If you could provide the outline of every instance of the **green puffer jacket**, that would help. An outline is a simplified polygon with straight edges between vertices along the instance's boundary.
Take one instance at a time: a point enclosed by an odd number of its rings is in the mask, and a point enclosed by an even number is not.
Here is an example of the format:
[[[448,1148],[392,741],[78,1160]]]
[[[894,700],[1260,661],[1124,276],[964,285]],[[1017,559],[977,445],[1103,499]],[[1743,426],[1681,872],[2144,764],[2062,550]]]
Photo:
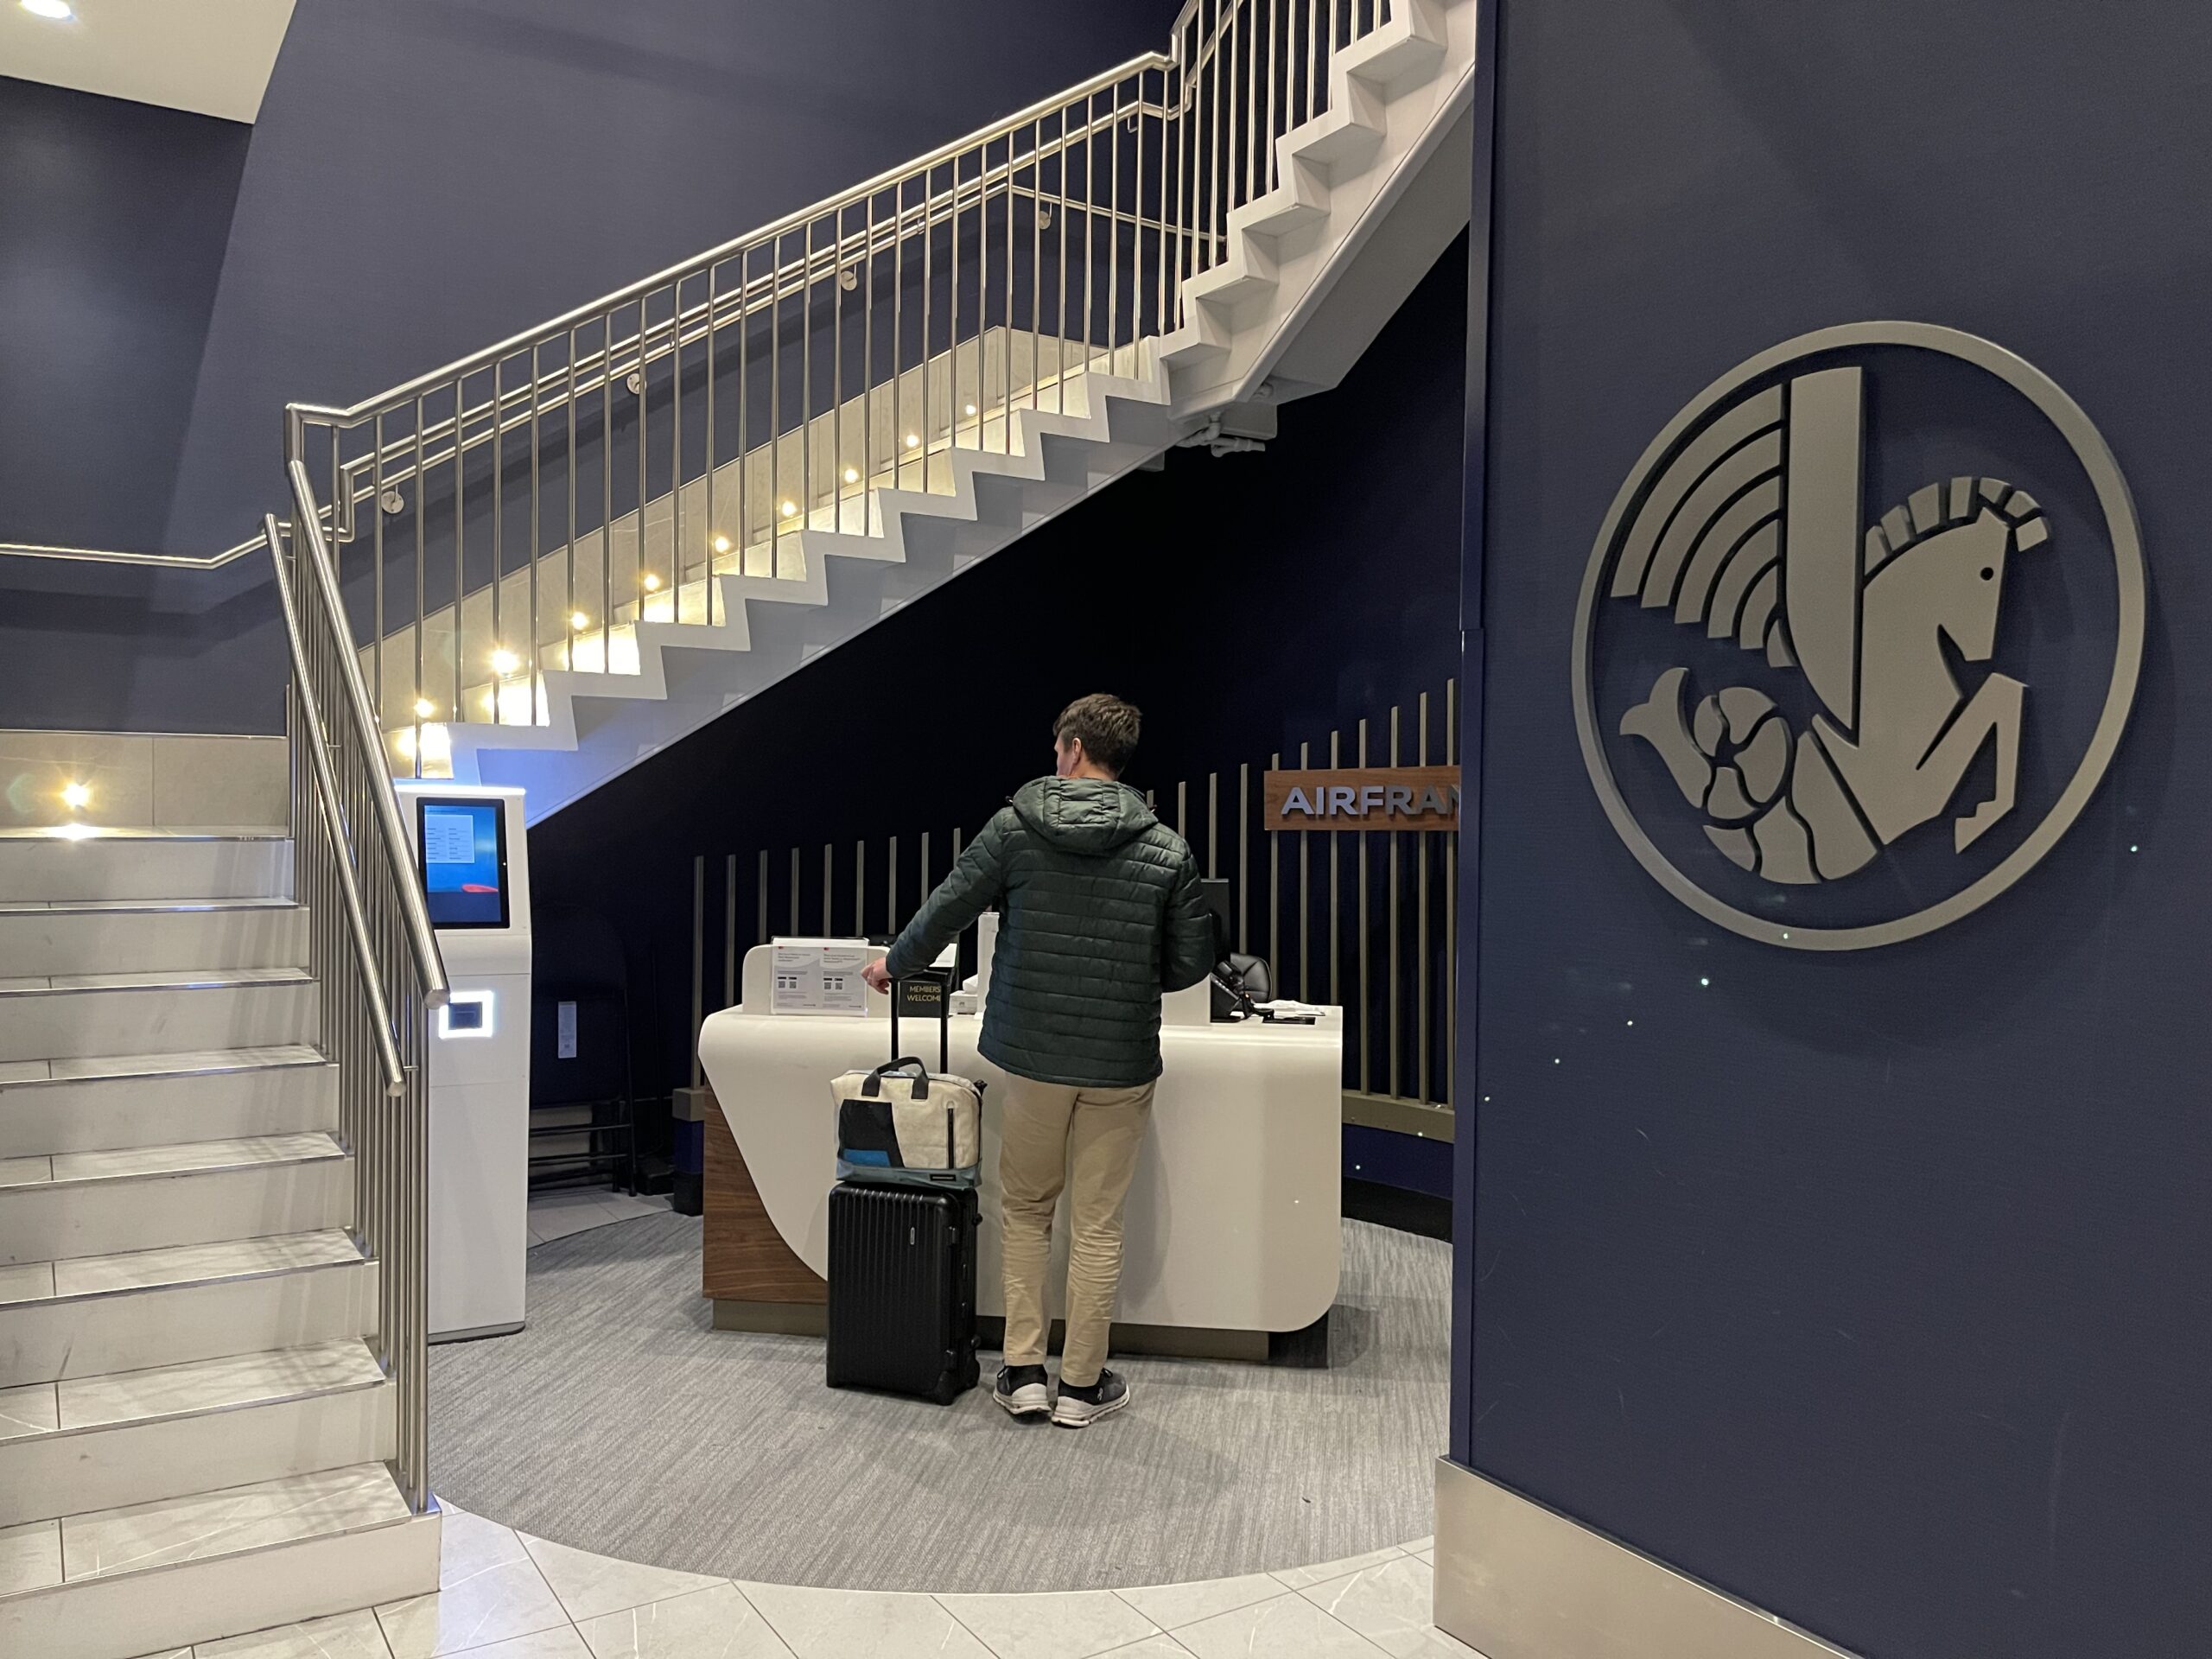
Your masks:
[[[1198,984],[1216,961],[1213,917],[1203,901],[1197,864],[1184,839],[1161,824],[1135,791],[1104,779],[1045,778],[1027,784],[992,820],[893,943],[886,966],[900,977],[927,965],[988,907],[1004,904],[980,1047],[984,1057],[1012,1074],[1043,1083],[1101,1088],[1135,1086],[1158,1077],[1162,1069],[1159,1038],[1161,993]]]

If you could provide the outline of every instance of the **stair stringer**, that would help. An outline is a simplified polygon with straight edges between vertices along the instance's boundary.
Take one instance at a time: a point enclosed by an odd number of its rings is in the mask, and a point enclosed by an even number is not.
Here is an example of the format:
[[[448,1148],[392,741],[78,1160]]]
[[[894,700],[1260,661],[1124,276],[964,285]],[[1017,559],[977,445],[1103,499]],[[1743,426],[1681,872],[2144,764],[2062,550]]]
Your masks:
[[[1478,0],[1401,0],[1393,20],[1337,53],[1330,67],[1330,108],[1274,140],[1277,187],[1230,212],[1222,262],[1182,283],[1185,322],[1158,342],[1170,372],[1174,413],[1191,423],[1237,403],[1274,401],[1268,373],[1312,318],[1472,102]],[[1326,389],[1325,384],[1304,383],[1298,395]]]
[[[870,493],[869,534],[797,531],[804,574],[792,578],[723,574],[711,578],[716,622],[637,624],[638,673],[549,670],[543,674],[544,723],[531,726],[464,723],[450,727],[454,775],[460,779],[524,786],[533,823],[760,692],[1172,446],[1185,429],[1167,415],[1166,376],[1146,352],[1141,378],[1085,375],[1084,410],[1016,410],[1013,452],[950,450],[950,492],[880,488]]]

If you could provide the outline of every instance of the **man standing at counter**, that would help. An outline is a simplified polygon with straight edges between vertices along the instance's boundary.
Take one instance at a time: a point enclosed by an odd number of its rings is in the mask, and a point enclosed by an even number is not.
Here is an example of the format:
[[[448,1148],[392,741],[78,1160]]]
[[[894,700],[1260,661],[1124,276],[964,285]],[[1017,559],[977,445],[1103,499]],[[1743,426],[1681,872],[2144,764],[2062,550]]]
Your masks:
[[[994,1395],[1011,1414],[1080,1428],[1128,1403],[1128,1382],[1103,1366],[1122,1261],[1122,1212],[1160,1071],[1160,996],[1204,982],[1217,960],[1217,941],[1191,850],[1119,778],[1137,747],[1141,711],[1113,696],[1095,694],[1070,703],[1055,721],[1055,774],[1025,785],[988,823],[866,977],[877,991],[927,965],[988,907],[1004,905],[979,1047],[1007,1076],[999,1164],[1006,1311],[1004,1358]],[[1071,1213],[1065,1338],[1057,1400],[1048,1387],[1044,1294],[1055,1205],[1065,1187]]]

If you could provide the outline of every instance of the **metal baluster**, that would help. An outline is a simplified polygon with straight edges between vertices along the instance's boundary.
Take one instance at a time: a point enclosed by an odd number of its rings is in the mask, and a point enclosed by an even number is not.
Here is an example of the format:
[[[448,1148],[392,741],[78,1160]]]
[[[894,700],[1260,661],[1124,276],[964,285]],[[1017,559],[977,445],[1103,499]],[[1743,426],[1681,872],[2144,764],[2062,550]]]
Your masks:
[[[1057,225],[1058,241],[1056,270],[1055,347],[1055,375],[1056,411],[1065,414],[1068,275],[1067,268],[1068,183],[1068,119],[1070,106],[1063,105],[1059,111],[1059,137],[1056,149]]]
[[[1337,844],[1340,836],[1332,832],[1325,844],[1329,861],[1330,918],[1328,933],[1331,945],[1328,981],[1330,1005],[1342,1007],[1339,988],[1339,961],[1342,954],[1339,919],[1340,861]],[[1329,767],[1333,770],[1340,768],[1340,730],[1331,731]]]
[[[613,373],[613,314],[611,309],[601,317],[601,489],[599,540],[601,550],[602,601],[601,613],[601,672],[613,673],[612,634],[615,606],[612,598],[613,529],[613,450],[611,414],[614,380]]]
[[[1006,289],[1001,326],[1002,451],[1010,454],[1014,426],[1012,372],[1018,279],[1015,253],[1016,192],[1015,137],[1012,130],[1005,135],[1006,155],[1004,189],[1006,224],[1004,281]]]
[[[465,569],[463,561],[464,531],[462,515],[464,496],[462,427],[463,381],[457,378],[453,385],[452,453],[454,485],[454,542],[451,633],[454,659],[454,706],[458,710],[461,701],[461,675],[464,635]],[[494,720],[496,716],[497,677],[494,674]]]
[[[887,932],[895,937],[899,931],[898,906],[898,836],[888,837],[887,858]]]
[[[1400,1097],[1401,1033],[1399,1024],[1399,986],[1401,969],[1401,853],[1403,833],[1388,829],[1388,796],[1385,799],[1385,834],[1388,858],[1388,942],[1389,954],[1385,1028],[1389,1046],[1388,1072],[1389,1092],[1392,1097]],[[1394,703],[1389,712],[1389,764],[1394,770],[1400,763],[1401,708]]]
[[[528,557],[530,603],[531,719],[534,724],[543,674],[540,603],[541,510],[540,343],[533,342],[531,350],[529,480]]]
[[[563,645],[560,665],[574,671],[576,640],[576,556],[578,501],[576,476],[578,382],[576,359],[576,329],[568,329],[565,385],[567,455],[564,468],[566,488],[566,536]]]
[[[1107,286],[1107,372],[1109,375],[1119,372],[1116,353],[1119,344],[1118,282],[1122,193],[1122,118],[1121,99],[1123,83],[1117,83],[1112,92],[1108,167],[1109,206]],[[1136,230],[1139,248],[1142,245],[1141,219]],[[1139,107],[1141,102],[1141,73],[1138,79]],[[1141,143],[1141,115],[1138,117]]]
[[[648,296],[640,296],[637,303],[638,321],[635,353],[638,383],[636,410],[637,491],[633,558],[633,585],[635,588],[632,629],[642,667],[644,629],[647,619],[646,601],[653,574],[647,569],[646,502],[649,491],[648,466],[649,447],[649,386],[645,341],[648,322]]]
[[[671,368],[671,620],[679,625],[683,621],[682,599],[687,568],[686,545],[683,532],[683,453],[682,422],[684,334],[682,276],[673,284],[673,332]],[[711,329],[712,312],[709,307],[707,320]]]
[[[795,527],[802,531],[811,522],[814,510],[816,482],[811,465],[811,435],[815,421],[813,407],[811,298],[813,278],[812,238],[817,221],[810,217],[804,227],[800,286],[799,326],[801,333],[800,477],[798,493],[791,504],[798,508]]]
[[[503,512],[504,484],[504,406],[502,394],[504,359],[495,359],[493,365],[493,381],[492,436],[492,535],[493,554],[492,591],[492,631],[494,642],[501,641],[501,607],[504,567]],[[528,656],[534,661],[535,642],[533,639]]]
[[[739,956],[737,949],[738,886],[738,858],[734,851],[726,855],[725,875],[723,995],[722,1008],[739,1007],[741,1001],[739,984]],[[714,314],[709,308],[709,339]]]
[[[862,938],[868,937],[866,924],[866,842],[856,842],[855,847],[855,874],[854,937]]]
[[[371,461],[372,487],[372,633],[373,706],[380,724],[390,716],[385,685],[385,641],[387,630],[385,601],[385,537],[383,466],[385,416],[380,413],[373,418],[372,429],[374,445]],[[421,717],[410,704],[410,716],[415,720],[413,743],[418,754],[422,745]],[[390,766],[390,757],[379,754],[379,763]]]
[[[861,443],[861,534],[871,531],[870,493],[874,484],[872,443],[874,393],[874,301],[875,288],[873,263],[875,251],[874,212],[877,193],[871,189],[866,200],[864,213],[864,250],[861,264],[865,286],[862,304],[862,352]]]
[[[890,440],[893,449],[892,484],[894,489],[903,488],[905,466],[903,402],[903,281],[906,179],[902,178],[893,182],[893,246],[892,389],[893,421]]]
[[[423,477],[423,439],[424,401],[420,394],[414,399],[414,462],[416,543],[414,569],[416,594],[413,624],[414,671],[411,702],[417,709],[423,701],[424,645],[427,626],[426,607],[426,504]],[[423,746],[418,724],[415,754],[412,758],[413,775],[419,779],[423,775]],[[457,723],[461,717],[458,694],[451,708],[451,719]]]
[[[1237,874],[1237,948],[1240,952],[1249,952],[1249,910],[1248,890],[1249,854],[1249,764],[1240,763],[1238,771],[1236,865]]]
[[[1209,772],[1207,779],[1207,874],[1209,879],[1218,879],[1218,772]]]
[[[956,156],[951,163],[950,207],[950,234],[948,257],[950,295],[949,304],[948,350],[950,385],[948,408],[948,466],[950,451],[957,447],[957,434],[962,409],[960,359],[960,249],[962,208],[961,157]]]
[[[1280,851],[1281,832],[1268,830],[1263,824],[1268,851],[1269,872],[1268,953],[1272,986],[1279,997],[1281,994],[1282,969],[1280,932],[1281,918],[1281,883]],[[1269,770],[1281,770],[1281,754],[1276,752],[1270,755]]]
[[[1444,1080],[1442,1091],[1446,1103],[1456,1106],[1456,1003],[1458,979],[1456,888],[1461,830],[1456,828],[1446,836],[1444,855]],[[1464,765],[1459,753],[1458,681],[1447,678],[1445,695],[1446,724],[1445,747],[1447,763],[1458,767]],[[1465,791],[1471,780],[1461,772],[1461,809],[1454,823],[1464,823]]]
[[[706,542],[706,623],[710,627],[715,626],[721,533],[715,511],[717,432],[715,412],[716,391],[716,338],[719,318],[718,276],[720,262],[709,262],[707,272],[707,322],[704,346],[705,372],[704,422],[704,515]],[[744,315],[744,297],[741,283],[739,317],[741,332]]]
[[[1032,359],[1029,365],[1031,409],[1040,409],[1041,376],[1041,303],[1042,217],[1044,190],[1042,167],[1042,115],[1032,122],[1032,262],[1030,269],[1032,292]]]
[[[1363,829],[1358,831],[1357,872],[1358,904],[1357,965],[1359,1075],[1361,1093],[1369,1092],[1370,1083],[1370,934],[1369,923],[1370,888],[1369,853],[1370,832]],[[1364,770],[1368,764],[1368,720],[1362,716],[1357,724],[1357,766]]]
[[[1311,1002],[1309,933],[1310,930],[1310,905],[1309,890],[1311,830],[1298,830],[1298,949],[1300,963],[1300,1001]],[[1301,741],[1299,754],[1299,766],[1303,771],[1310,768],[1310,744]]]
[[[782,237],[779,233],[770,244],[770,377],[769,540],[768,575],[780,575],[781,503],[785,488],[780,460],[784,419],[780,376],[781,311],[783,295],[782,261]]]
[[[1417,1097],[1425,1102],[1430,1099],[1431,1031],[1430,1027],[1429,897],[1430,833],[1417,834],[1412,845],[1417,859],[1416,898]],[[1418,696],[1417,763],[1425,767],[1428,763],[1429,694],[1425,690]]]
[[[738,409],[739,437],[736,446],[738,505],[735,544],[739,552],[738,567],[740,575],[750,575],[750,526],[747,505],[747,483],[752,455],[748,444],[749,341],[752,291],[748,275],[750,248],[740,251],[738,290],[740,297],[739,325]]]
[[[921,311],[921,334],[919,354],[921,374],[921,416],[919,428],[922,491],[931,489],[930,459],[934,441],[932,392],[933,389],[931,322],[934,296],[933,247],[934,242],[934,166],[923,169]]]

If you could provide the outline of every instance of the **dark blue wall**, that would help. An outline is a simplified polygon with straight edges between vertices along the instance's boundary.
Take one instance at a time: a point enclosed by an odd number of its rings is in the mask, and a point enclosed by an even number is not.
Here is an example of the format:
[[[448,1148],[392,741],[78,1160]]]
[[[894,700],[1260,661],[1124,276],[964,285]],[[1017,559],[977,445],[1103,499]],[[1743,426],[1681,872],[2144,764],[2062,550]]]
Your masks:
[[[1151,788],[1267,756],[1440,687],[1454,671],[1465,238],[1448,249],[1338,390],[1283,408],[1280,437],[1257,456],[1174,451],[1163,472],[1135,474],[532,830],[532,877],[537,900],[599,918],[621,934],[639,1012],[640,1091],[657,1095],[689,1078],[692,858],[710,856],[710,1007],[718,1003],[722,855],[741,855],[741,918],[752,927],[755,852],[806,846],[802,915],[819,920],[820,845],[840,842],[839,880],[849,885],[852,842],[905,835],[904,910],[919,897],[915,833],[931,829],[942,876],[954,825],[972,833],[1020,783],[1049,770],[1051,721],[1074,696],[1108,689],[1146,710],[1146,736],[1128,780]],[[887,926],[880,868],[871,872],[871,931]],[[779,861],[772,915],[788,924],[785,878]]]
[[[1852,0],[1822,8],[1508,0],[1501,22],[1483,555],[1469,570],[1484,620],[1478,997],[1462,1013],[1480,1052],[1473,1251],[1459,1272],[1461,1460],[1561,1510],[1874,1659],[2182,1655],[2203,1649],[2212,1557],[2212,1203],[2204,1007],[2212,995],[2212,773],[2187,761],[2212,734],[2212,593],[2203,574],[2212,221],[2198,207],[2212,162],[2212,14],[2197,6]],[[2149,640],[2132,729],[2094,801],[2043,865],[1987,908],[1925,938],[1870,952],[1814,955],[1751,943],[1703,922],[1646,876],[1607,823],[1583,767],[1568,696],[1576,592],[1605,509],[1646,444],[1700,388],[1751,353],[1817,327],[1883,317],[1938,321],[1994,339],[2050,372],[2099,423],[2135,489],[2152,575]]]
[[[1043,14],[1014,0],[732,6],[717,0],[301,0],[251,137],[225,124],[9,80],[0,85],[0,298],[10,302],[0,357],[0,537],[203,554],[237,543],[281,500],[279,415],[286,401],[351,403],[783,214],[1144,51],[1166,48],[1172,0],[1116,0]],[[8,723],[275,730],[282,679],[277,640],[263,612],[227,612],[241,580],[24,571],[0,561],[0,707]],[[211,663],[235,625],[247,627],[244,674]]]

